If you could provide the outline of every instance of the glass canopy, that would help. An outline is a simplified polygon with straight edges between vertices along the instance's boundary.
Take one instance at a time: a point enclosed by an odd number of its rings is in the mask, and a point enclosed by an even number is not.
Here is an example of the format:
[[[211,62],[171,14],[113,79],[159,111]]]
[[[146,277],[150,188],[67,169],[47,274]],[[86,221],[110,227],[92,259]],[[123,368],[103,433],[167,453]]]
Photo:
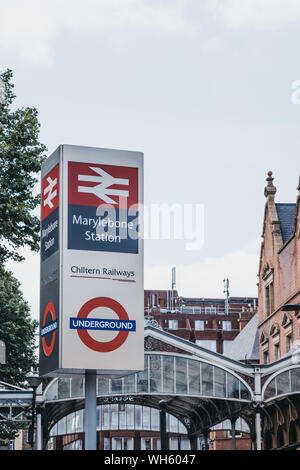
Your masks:
[[[277,396],[282,395],[296,393],[300,393],[300,368],[294,368],[283,372],[274,377],[267,386],[265,391],[264,398],[266,400],[270,399]]]
[[[122,378],[112,379],[99,376],[97,380],[97,396],[143,394],[189,395],[244,401],[251,401],[251,396],[249,390],[242,381],[232,374],[220,368],[208,363],[184,357],[165,354],[146,354],[145,359],[145,366],[144,371],[129,375]],[[59,378],[54,380],[47,389],[45,398],[46,402],[84,397],[84,377],[75,378]]]
[[[159,431],[159,410],[145,406],[129,404],[109,404],[97,406],[97,431],[112,430],[132,430],[155,431]],[[84,432],[84,410],[80,410],[69,414],[58,421],[52,428],[50,432],[50,437],[58,435],[72,434],[82,432]],[[187,435],[187,428],[175,417],[166,412],[166,420],[167,432]]]

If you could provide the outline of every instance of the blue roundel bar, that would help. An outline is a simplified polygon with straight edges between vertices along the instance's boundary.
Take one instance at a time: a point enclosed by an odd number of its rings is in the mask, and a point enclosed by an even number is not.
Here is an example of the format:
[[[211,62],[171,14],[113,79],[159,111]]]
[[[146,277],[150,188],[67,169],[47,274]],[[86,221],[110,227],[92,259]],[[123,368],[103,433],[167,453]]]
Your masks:
[[[136,331],[136,321],[130,320],[125,320],[103,319],[96,319],[94,318],[90,319],[86,318],[70,317],[70,329],[85,330],[113,331]]]
[[[56,320],[47,324],[46,326],[42,327],[40,332],[42,337],[46,336],[53,332],[57,330],[58,325]]]

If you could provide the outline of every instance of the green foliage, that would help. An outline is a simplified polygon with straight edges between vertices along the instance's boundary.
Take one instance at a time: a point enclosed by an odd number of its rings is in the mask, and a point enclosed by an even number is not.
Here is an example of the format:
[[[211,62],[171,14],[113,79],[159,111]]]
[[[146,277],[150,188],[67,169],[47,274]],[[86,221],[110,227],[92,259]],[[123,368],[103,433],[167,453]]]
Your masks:
[[[37,361],[35,354],[35,333],[39,322],[31,319],[29,306],[23,298],[19,283],[10,272],[0,267],[0,338],[6,343],[6,365],[0,365],[0,381],[22,387],[26,386],[26,376]],[[27,424],[15,423],[9,420],[0,423],[0,439],[13,439],[18,435],[18,431]],[[5,415],[5,409],[3,409],[1,414]]]
[[[29,107],[12,110],[12,104],[15,97],[13,92],[12,71],[8,70],[0,75],[0,81],[4,95],[0,101],[0,263],[2,264],[8,259],[21,260],[22,258],[17,252],[18,248],[28,245],[32,250],[39,251],[39,218],[33,215],[32,211],[40,204],[40,196],[33,196],[33,189],[38,180],[35,176],[40,170],[46,148],[38,140],[40,126],[38,121],[37,110],[33,107]]]
[[[40,203],[40,195],[33,196],[34,187],[37,182],[36,175],[39,173],[46,149],[38,140],[40,126],[38,121],[37,110],[33,107],[29,107],[17,109],[13,108],[14,96],[12,79],[13,75],[10,69],[0,75],[0,339],[4,341],[6,346],[6,365],[0,365],[0,380],[6,383],[22,387],[26,386],[26,376],[36,362],[35,351],[35,333],[37,329],[38,323],[31,319],[29,306],[23,297],[19,283],[14,277],[12,273],[4,269],[4,263],[9,259],[19,261],[23,259],[18,252],[19,248],[27,245],[34,251],[39,251],[39,242],[40,222],[33,212]],[[0,423],[0,439],[14,439],[22,426],[22,422],[17,424],[9,420]],[[5,410],[1,409],[4,416]]]
[[[4,422],[0,422],[0,439],[3,440],[7,439],[12,440],[14,440],[18,435],[21,429],[24,429],[29,425],[27,424],[18,423],[17,427],[16,424],[11,421],[6,421]],[[3,442],[2,441],[2,445],[5,445],[7,443]],[[1,441],[0,444],[1,446]]]
[[[31,368],[37,361],[34,353],[35,347],[35,334],[37,329],[38,323],[31,318],[28,304],[23,298],[19,283],[10,272],[0,268],[0,338],[6,343],[6,365],[0,367],[0,380],[13,385],[24,386],[26,376],[29,372]]]

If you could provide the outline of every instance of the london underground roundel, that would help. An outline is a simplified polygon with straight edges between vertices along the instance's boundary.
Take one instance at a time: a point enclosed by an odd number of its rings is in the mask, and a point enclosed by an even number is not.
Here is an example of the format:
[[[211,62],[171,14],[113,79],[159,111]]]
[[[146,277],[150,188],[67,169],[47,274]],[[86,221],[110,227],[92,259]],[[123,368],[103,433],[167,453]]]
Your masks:
[[[76,329],[80,340],[90,349],[97,352],[111,352],[121,347],[126,340],[130,332],[134,332],[136,327],[136,322],[129,319],[127,312],[121,304],[115,300],[107,297],[96,297],[86,302],[81,308],[76,318],[70,318],[70,329]],[[91,312],[98,307],[106,307],[116,313],[119,320],[99,318],[101,319],[88,318]],[[97,341],[91,336],[88,330],[105,331],[117,331],[118,333],[114,339],[106,342]]]
[[[48,302],[44,311],[41,332],[42,340],[42,344],[44,353],[47,357],[51,356],[54,348],[56,335],[57,326],[56,315],[54,306],[52,302]],[[51,317],[51,322],[46,324],[48,313]],[[50,344],[46,342],[46,337],[51,337]]]

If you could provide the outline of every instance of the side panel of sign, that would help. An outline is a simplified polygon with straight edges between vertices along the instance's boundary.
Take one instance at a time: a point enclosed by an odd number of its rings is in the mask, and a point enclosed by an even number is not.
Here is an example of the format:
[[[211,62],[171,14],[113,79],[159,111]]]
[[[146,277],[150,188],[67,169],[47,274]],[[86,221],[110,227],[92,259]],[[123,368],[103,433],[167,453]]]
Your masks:
[[[94,369],[102,371],[144,370],[144,345],[143,242],[139,235],[141,220],[138,204],[143,203],[143,157],[141,153],[68,146],[63,146],[64,199],[63,204],[64,215],[63,242],[63,300],[62,337],[62,369]]]
[[[42,169],[41,200],[41,261],[40,292],[40,375],[45,375],[59,368],[59,364],[59,256],[59,215],[60,197],[59,193],[60,183],[60,177],[59,173],[60,169],[59,159],[60,153],[59,148],[55,153],[50,156],[43,165]]]

